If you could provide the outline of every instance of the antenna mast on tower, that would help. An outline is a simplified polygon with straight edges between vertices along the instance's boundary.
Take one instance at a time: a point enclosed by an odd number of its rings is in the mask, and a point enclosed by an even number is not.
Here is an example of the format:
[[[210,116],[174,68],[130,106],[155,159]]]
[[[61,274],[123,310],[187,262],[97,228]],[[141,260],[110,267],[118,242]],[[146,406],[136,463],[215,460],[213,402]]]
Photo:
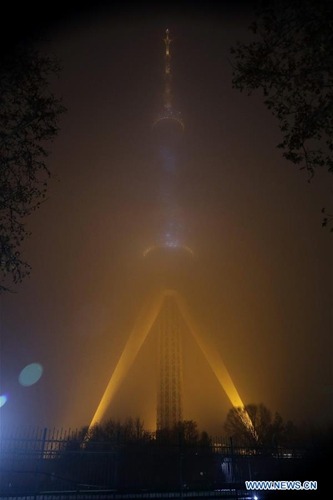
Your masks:
[[[154,126],[162,120],[175,120],[184,130],[184,125],[183,121],[179,112],[175,111],[173,107],[172,90],[172,82],[171,59],[171,52],[170,47],[172,40],[170,37],[170,33],[169,29],[166,29],[164,38],[165,50],[164,80],[163,104],[163,108],[161,112],[156,119],[153,124]]]

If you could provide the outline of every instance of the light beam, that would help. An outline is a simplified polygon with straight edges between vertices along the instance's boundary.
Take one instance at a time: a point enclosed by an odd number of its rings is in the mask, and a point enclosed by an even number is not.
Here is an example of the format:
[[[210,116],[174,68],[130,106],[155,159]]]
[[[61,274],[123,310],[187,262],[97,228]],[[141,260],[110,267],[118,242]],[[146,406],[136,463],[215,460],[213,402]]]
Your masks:
[[[257,435],[250,417],[225,365],[221,357],[215,348],[205,341],[203,336],[191,316],[185,302],[179,293],[173,290],[165,290],[158,294],[149,308],[145,307],[133,329],[116,367],[111,377],[91,422],[88,429],[90,429],[102,420],[106,411],[112,400],[122,381],[128,372],[150,331],[161,309],[164,299],[168,296],[172,296],[178,306],[181,313],[189,329],[217,379],[230,401],[233,407],[237,409],[240,417],[246,427],[257,440]]]
[[[167,291],[166,293],[173,295],[188,326],[193,336],[220,384],[230,401],[233,407],[237,408],[240,416],[245,426],[249,429],[253,436],[257,438],[255,430],[251,419],[246,410],[243,402],[219,353],[211,346],[207,343],[192,319],[184,300],[178,292],[174,291]]]
[[[163,296],[162,294],[158,294],[154,301],[151,303],[149,308],[145,307],[139,317],[137,322],[134,327],[125,347],[107,386],[89,426],[89,430],[96,424],[101,422],[107,409],[120,385],[133,363],[145,340],[157,316],[162,304]]]

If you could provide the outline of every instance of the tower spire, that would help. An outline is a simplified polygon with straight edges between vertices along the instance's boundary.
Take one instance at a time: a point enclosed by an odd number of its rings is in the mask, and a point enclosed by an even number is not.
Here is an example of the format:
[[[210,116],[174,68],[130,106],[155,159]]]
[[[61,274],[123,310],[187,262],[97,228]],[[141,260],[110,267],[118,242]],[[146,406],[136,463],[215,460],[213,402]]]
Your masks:
[[[173,40],[170,36],[170,30],[167,28],[165,31],[165,35],[163,39],[165,45],[164,62],[164,77],[163,100],[163,105],[162,110],[157,117],[153,123],[153,126],[157,125],[160,121],[165,120],[172,120],[180,125],[182,130],[184,127],[183,121],[179,112],[175,111],[173,106],[172,85],[171,55],[170,46]]]
[[[171,110],[172,106],[171,80],[172,79],[171,70],[171,60],[170,45],[172,40],[169,36],[169,29],[166,29],[164,41],[165,45],[165,76],[164,99],[164,110]]]

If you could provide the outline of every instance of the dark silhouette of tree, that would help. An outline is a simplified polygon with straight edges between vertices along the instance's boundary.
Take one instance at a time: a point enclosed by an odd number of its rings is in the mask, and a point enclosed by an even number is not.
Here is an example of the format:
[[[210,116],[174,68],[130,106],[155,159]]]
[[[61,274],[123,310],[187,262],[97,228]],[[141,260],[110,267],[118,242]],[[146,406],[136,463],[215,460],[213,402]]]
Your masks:
[[[254,90],[261,89],[264,96],[264,103],[277,119],[282,135],[282,140],[278,147],[282,149],[284,157],[308,172],[310,180],[318,169],[326,169],[333,174],[333,30],[332,26],[333,12],[333,3],[329,0],[267,0],[259,3],[257,11],[257,20],[249,27],[255,39],[248,43],[238,43],[230,49],[233,56],[233,87],[241,91],[247,91],[249,96]],[[333,233],[333,213],[329,213],[323,208],[324,217],[322,221],[322,226],[330,226]]]
[[[57,134],[59,116],[66,110],[59,100],[54,96],[50,87],[50,81],[59,71],[59,65],[55,60],[41,54],[32,43],[19,43],[9,51],[1,54],[0,69],[0,243],[0,292],[8,291],[12,285],[20,282],[30,272],[30,266],[23,258],[21,252],[22,243],[29,234],[26,225],[26,217],[36,210],[45,199],[50,172],[46,164],[46,159],[49,153],[47,146]]]
[[[173,431],[178,438],[182,441],[183,444],[191,444],[198,443],[199,438],[199,434],[198,427],[196,422],[192,420],[184,420],[175,425]]]
[[[258,446],[276,447],[280,445],[286,445],[288,436],[291,437],[291,432],[296,433],[296,427],[290,422],[285,423],[280,414],[276,412],[274,416],[270,410],[263,404],[249,404],[244,406],[251,420],[258,439],[255,439],[252,432],[245,426],[241,414],[240,409],[235,408],[231,408],[228,413],[224,425],[224,429],[228,436],[233,437],[236,445],[253,447]]]
[[[97,424],[90,428],[87,426],[82,427],[78,433],[69,440],[68,446],[76,448],[75,447],[88,451],[93,450],[106,450],[115,445],[124,445],[136,443],[141,444],[144,442],[149,442],[152,438],[152,434],[144,428],[144,422],[138,417],[135,418],[129,417],[122,421],[118,420],[110,419],[101,424]]]

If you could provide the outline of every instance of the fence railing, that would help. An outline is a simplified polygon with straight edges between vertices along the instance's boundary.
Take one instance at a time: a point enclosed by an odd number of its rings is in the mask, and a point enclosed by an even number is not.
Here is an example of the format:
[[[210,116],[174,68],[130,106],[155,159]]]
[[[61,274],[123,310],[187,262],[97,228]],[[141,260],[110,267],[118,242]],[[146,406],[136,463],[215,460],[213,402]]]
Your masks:
[[[71,430],[45,429],[21,429],[14,432],[2,431],[0,438],[0,495],[37,494],[48,492],[71,491],[112,491],[116,492],[217,491],[227,487],[243,487],[245,480],[268,476],[272,479],[303,456],[301,451],[238,446],[227,438],[211,438],[203,441],[179,439],[163,440],[152,434],[144,433],[135,437],[114,436],[97,440],[85,440],[81,431]]]

